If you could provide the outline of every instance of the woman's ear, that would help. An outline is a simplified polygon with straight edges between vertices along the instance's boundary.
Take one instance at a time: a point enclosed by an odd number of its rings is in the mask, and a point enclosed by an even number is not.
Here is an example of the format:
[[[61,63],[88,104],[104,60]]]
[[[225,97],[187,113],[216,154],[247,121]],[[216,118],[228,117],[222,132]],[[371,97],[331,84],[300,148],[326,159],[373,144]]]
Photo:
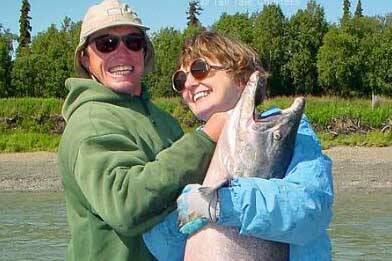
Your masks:
[[[246,85],[246,83],[244,83],[241,81],[237,81],[236,86],[237,89],[242,92],[244,89]]]

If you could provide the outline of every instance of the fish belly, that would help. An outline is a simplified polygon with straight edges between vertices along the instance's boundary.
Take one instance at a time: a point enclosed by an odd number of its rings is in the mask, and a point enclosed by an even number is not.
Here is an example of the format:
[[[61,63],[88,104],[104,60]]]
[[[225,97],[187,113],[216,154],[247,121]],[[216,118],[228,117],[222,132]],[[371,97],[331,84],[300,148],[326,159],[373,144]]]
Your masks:
[[[213,224],[209,224],[205,228],[188,238],[185,249],[184,261],[217,261],[242,260],[250,261],[254,260],[267,261],[278,261],[289,260],[289,245],[284,243],[274,242],[260,239],[253,237],[240,235],[238,228],[220,226]],[[215,186],[231,176],[227,173],[222,155],[225,155],[228,146],[224,143],[218,144],[205,179],[203,183],[204,186]],[[242,171],[242,176],[253,176],[260,175],[260,172],[247,173],[251,175],[245,175]]]
[[[211,224],[188,239],[186,245],[184,260],[189,261],[195,261],[212,260],[216,261],[241,260],[251,261],[253,260],[274,261],[289,260],[289,245],[287,244],[263,240],[252,237],[239,235],[238,229],[219,226]]]

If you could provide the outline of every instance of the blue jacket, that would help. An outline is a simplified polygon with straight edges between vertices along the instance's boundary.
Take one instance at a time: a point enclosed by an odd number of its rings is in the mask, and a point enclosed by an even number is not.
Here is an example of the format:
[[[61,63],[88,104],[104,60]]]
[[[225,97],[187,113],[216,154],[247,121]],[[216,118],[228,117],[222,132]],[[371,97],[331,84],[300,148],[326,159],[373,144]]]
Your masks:
[[[234,178],[229,186],[219,189],[220,203],[220,214],[218,224],[225,226],[233,226],[238,227],[241,234],[274,241],[284,242],[290,244],[290,260],[331,260],[331,244],[326,230],[332,218],[333,190],[332,174],[331,172],[332,162],[327,156],[323,155],[319,142],[305,115],[299,126],[293,157],[285,177],[281,179],[243,178]],[[147,247],[158,260],[182,260],[186,237],[179,232],[176,224],[177,218],[177,212],[173,211],[165,220],[143,235]],[[269,109],[268,113],[275,112]]]

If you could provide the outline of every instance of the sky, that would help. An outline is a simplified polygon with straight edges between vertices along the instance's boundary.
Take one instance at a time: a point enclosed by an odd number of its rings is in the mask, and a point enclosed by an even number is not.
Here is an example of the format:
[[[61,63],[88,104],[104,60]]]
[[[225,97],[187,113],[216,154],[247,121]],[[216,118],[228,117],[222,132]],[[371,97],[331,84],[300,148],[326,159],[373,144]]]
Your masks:
[[[186,12],[188,5],[188,0],[123,0],[123,2],[128,3],[137,13],[142,20],[144,24],[151,28],[151,32],[155,32],[164,27],[173,27],[177,29],[184,29],[186,26]],[[85,13],[89,6],[102,1],[100,0],[29,0],[31,7],[30,13],[33,36],[40,32],[44,31],[52,24],[61,25],[64,17],[68,16],[74,21],[82,20]],[[203,9],[199,18],[201,22],[204,26],[212,25],[224,12],[231,14],[238,12],[242,13],[247,12],[252,13],[262,9],[263,4],[275,3],[280,5],[285,15],[289,17],[298,10],[306,7],[307,0],[199,0]],[[19,19],[22,0],[1,0],[0,11],[0,23],[5,28],[9,28],[12,33],[18,34],[19,28]],[[392,12],[392,0],[362,0],[362,7],[366,16],[381,15]],[[315,0],[324,8],[328,22],[337,22],[342,15],[342,4],[343,0]],[[351,0],[351,7],[353,13],[358,0]]]

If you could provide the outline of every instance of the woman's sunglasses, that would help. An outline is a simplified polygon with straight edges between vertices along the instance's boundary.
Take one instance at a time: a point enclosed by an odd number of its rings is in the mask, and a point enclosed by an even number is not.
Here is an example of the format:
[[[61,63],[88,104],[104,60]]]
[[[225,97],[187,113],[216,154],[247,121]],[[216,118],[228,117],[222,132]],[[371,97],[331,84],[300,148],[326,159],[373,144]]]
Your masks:
[[[175,91],[179,93],[183,91],[185,87],[185,83],[187,78],[188,73],[192,73],[190,74],[197,80],[201,80],[205,79],[208,75],[211,69],[221,70],[225,70],[229,68],[226,66],[222,66],[210,65],[203,59],[200,58],[193,61],[190,66],[190,71],[188,72],[182,71],[184,70],[179,70],[174,73],[172,77],[172,87]]]
[[[121,40],[129,50],[136,51],[134,52],[139,51],[142,49],[146,50],[146,41],[144,35],[140,34],[132,33],[121,36],[109,34],[102,35],[92,39],[88,42],[94,42],[97,50],[102,53],[108,53],[112,52],[117,49],[120,43]]]

